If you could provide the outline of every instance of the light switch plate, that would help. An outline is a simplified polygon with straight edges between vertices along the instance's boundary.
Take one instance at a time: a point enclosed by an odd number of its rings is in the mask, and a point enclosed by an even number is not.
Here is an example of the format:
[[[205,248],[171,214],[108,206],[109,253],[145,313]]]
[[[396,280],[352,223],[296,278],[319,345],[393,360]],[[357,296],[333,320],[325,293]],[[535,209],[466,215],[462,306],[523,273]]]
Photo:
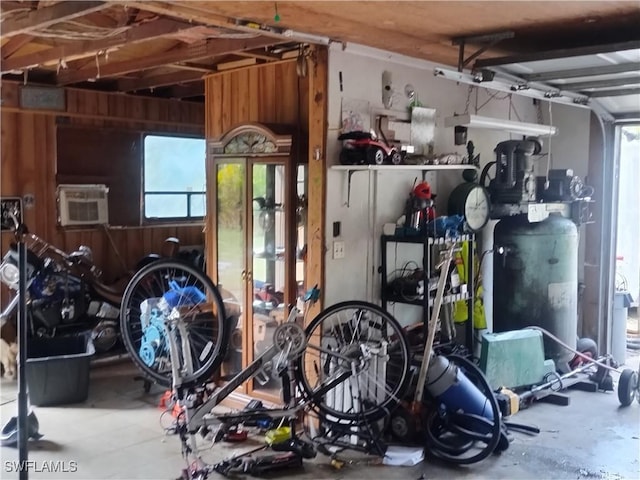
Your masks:
[[[345,245],[344,241],[334,241],[333,244],[333,259],[341,259],[345,257]]]

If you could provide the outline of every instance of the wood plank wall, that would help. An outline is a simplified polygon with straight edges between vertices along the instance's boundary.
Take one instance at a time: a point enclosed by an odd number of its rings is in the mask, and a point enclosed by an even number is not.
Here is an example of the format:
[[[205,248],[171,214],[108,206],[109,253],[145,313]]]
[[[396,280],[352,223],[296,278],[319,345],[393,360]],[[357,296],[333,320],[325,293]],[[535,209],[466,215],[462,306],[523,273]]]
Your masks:
[[[24,219],[31,231],[66,251],[71,251],[83,244],[91,246],[96,264],[104,271],[105,278],[110,281],[122,276],[125,271],[104,229],[65,229],[57,226],[56,191],[56,121],[76,125],[132,129],[171,133],[204,135],[204,106],[196,103],[154,99],[73,89],[67,89],[67,112],[27,111],[19,109],[19,84],[3,81],[1,85],[2,105],[1,110],[1,149],[0,190],[2,196],[22,196],[33,193],[36,205],[24,211]],[[160,252],[164,239],[170,236],[178,237],[183,245],[200,245],[204,243],[203,224],[152,226],[108,229],[111,237],[128,268],[132,268],[137,260],[147,253]],[[13,238],[11,233],[3,232],[1,246],[3,254]],[[3,305],[8,295],[3,290],[2,301]]]
[[[308,78],[298,78],[296,71],[295,58],[291,61],[268,64],[212,75],[205,79],[206,116],[205,136],[207,140],[218,137],[236,125],[249,122],[256,122],[270,124],[284,124],[296,127],[300,123],[302,131],[307,132],[308,113]],[[206,226],[207,261],[210,277],[215,278],[215,253],[211,246],[215,245],[216,229],[212,226]],[[207,168],[208,182],[215,181],[214,170],[208,161]],[[215,205],[213,195],[208,195],[207,207],[211,212]],[[208,186],[208,193],[213,190]]]

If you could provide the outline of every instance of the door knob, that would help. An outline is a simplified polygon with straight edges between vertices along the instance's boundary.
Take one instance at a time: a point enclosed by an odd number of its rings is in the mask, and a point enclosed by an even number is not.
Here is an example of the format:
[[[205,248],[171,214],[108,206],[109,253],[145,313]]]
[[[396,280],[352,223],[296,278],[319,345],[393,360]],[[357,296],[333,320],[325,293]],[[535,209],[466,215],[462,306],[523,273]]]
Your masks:
[[[241,275],[242,280],[246,280],[247,278],[247,274],[246,270],[242,270]]]

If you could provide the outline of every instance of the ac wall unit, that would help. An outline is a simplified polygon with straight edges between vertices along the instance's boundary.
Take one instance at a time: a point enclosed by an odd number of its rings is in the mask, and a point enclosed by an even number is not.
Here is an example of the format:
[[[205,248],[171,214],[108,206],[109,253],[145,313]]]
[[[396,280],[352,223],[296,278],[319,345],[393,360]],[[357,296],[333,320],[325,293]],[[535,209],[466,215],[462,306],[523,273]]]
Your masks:
[[[108,193],[109,189],[104,184],[78,185],[58,185],[57,193],[59,208],[59,220],[61,226],[93,225],[104,224],[108,224]]]

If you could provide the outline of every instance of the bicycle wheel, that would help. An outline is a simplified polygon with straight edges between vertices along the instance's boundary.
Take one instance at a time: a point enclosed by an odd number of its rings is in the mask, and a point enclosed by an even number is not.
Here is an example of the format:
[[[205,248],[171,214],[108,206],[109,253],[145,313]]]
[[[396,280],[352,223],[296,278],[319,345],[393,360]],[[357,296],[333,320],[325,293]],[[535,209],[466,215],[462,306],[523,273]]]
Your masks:
[[[353,423],[371,422],[386,416],[402,399],[408,386],[410,362],[408,344],[401,326],[390,314],[374,304],[358,301],[347,301],[332,306],[320,313],[306,329],[307,347],[298,360],[296,375],[304,395],[327,421],[347,421]]]
[[[175,339],[175,350],[182,384],[205,382],[222,361],[226,344],[225,311],[219,291],[205,274],[188,264],[171,259],[154,261],[137,272],[127,286],[122,301],[120,315],[121,332],[126,349],[136,365],[152,380],[165,387],[172,387],[172,360],[170,350],[170,333]]]

